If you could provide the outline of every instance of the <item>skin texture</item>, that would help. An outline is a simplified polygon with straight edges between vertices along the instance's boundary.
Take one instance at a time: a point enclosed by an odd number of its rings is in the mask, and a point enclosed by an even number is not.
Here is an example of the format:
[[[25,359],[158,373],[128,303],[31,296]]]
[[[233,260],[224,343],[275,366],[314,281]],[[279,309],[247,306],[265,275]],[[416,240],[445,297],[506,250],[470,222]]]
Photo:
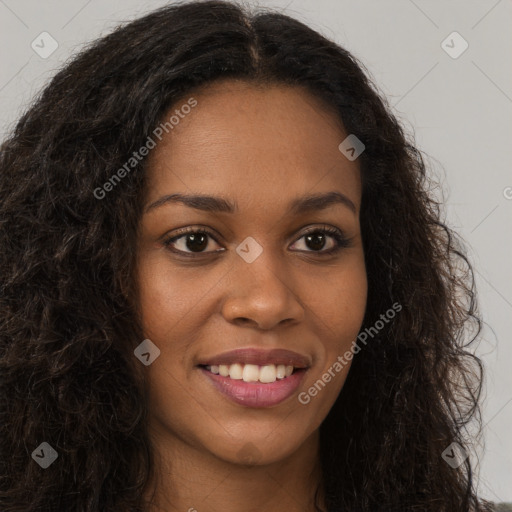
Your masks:
[[[146,211],[141,221],[137,251],[137,277],[140,313],[145,336],[160,348],[161,355],[147,368],[150,394],[150,432],[158,459],[154,510],[248,510],[248,503],[256,510],[312,510],[313,492],[320,479],[317,465],[318,429],[337,397],[349,371],[348,365],[306,405],[298,403],[297,394],[308,389],[349,349],[361,326],[366,306],[367,282],[359,219],[361,184],[359,166],[343,156],[337,147],[347,136],[335,115],[306,90],[280,85],[262,86],[229,79],[209,85],[193,96],[199,104],[165,136],[149,156],[146,206],[170,193],[217,195],[239,204],[238,214],[204,212],[173,202]],[[257,409],[234,404],[216,390],[197,365],[200,360],[241,347],[290,349],[309,358],[312,363],[296,393],[278,406]],[[332,191],[342,193],[355,204],[355,212],[341,203],[297,216],[288,213],[288,203],[301,196]],[[174,254],[170,247],[194,254],[187,246],[185,236],[168,247],[162,242],[184,227],[205,228],[214,233],[206,248],[193,259]],[[327,233],[323,249],[307,243],[304,230],[325,225],[340,228],[351,242],[331,256],[320,255],[337,244]],[[250,235],[264,250],[256,260],[249,264],[237,254],[236,247]],[[253,464],[243,464],[242,453],[253,455]]]

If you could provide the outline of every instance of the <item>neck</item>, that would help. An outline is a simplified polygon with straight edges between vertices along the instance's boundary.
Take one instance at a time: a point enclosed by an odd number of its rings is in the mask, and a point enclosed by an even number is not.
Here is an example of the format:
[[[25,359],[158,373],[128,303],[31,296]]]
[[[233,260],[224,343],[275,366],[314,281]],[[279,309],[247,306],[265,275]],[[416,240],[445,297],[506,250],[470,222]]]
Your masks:
[[[314,498],[316,489],[321,486],[321,473],[318,455],[319,449],[319,431],[315,431],[296,451],[283,460],[260,465],[244,465],[224,460],[212,454],[191,445],[175,437],[158,435],[154,435],[155,457],[155,477],[144,494],[148,504],[147,512],[213,512],[221,510],[225,512],[238,512],[242,510],[264,510],[268,512],[311,512],[315,512]]]

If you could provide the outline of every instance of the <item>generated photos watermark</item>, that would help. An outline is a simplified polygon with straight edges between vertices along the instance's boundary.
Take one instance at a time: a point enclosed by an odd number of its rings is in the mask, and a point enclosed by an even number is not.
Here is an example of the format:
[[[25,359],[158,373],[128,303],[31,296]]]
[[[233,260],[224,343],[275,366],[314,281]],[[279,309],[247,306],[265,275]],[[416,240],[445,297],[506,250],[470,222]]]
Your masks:
[[[396,302],[385,313],[380,315],[380,320],[377,320],[374,325],[363,330],[352,343],[351,349],[346,351],[343,355],[339,355],[336,360],[309,389],[298,394],[298,401],[303,405],[307,405],[322,389],[346,367],[353,358],[353,356],[361,351],[360,343],[366,345],[369,336],[373,339],[396,315],[396,314],[402,310],[402,305]]]
[[[94,188],[94,195],[96,199],[101,200],[105,198],[108,192],[112,191],[121,181],[125,177],[148,155],[151,150],[155,148],[157,143],[152,136],[148,136],[144,145],[139,148],[138,151],[134,151],[129,159],[100,187]],[[193,107],[197,106],[198,101],[192,97],[178,109],[177,107],[167,121],[160,123],[151,134],[161,142],[164,132],[168,134],[173,128],[179,124],[180,120],[190,113]]]

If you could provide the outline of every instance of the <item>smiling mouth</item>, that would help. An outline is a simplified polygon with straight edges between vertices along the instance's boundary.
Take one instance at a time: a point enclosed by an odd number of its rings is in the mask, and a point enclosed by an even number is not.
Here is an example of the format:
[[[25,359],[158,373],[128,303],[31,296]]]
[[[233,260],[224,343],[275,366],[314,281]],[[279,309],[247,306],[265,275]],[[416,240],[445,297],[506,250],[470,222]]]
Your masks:
[[[290,365],[276,364],[260,365],[235,363],[228,365],[201,365],[201,367],[213,374],[228,378],[234,380],[241,380],[247,383],[265,383],[269,384],[290,377],[295,371],[300,369]]]

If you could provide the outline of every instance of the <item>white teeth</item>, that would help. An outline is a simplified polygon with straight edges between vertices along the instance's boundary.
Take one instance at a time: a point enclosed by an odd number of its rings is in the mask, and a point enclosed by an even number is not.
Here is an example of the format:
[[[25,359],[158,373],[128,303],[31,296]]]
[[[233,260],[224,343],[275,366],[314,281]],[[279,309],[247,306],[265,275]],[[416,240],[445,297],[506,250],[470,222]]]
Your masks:
[[[229,368],[229,378],[237,380],[241,380],[243,375],[243,368],[241,364],[232,364]]]
[[[293,372],[294,366],[276,365],[272,364],[268,365],[260,366],[252,364],[241,364],[237,363],[230,365],[216,365],[206,366],[206,369],[215,374],[237,380],[242,380],[245,382],[251,382],[272,383],[290,376]]]
[[[256,365],[250,364],[246,364],[243,368],[242,379],[243,377],[244,382],[256,382],[259,380],[260,374],[259,367]]]
[[[261,367],[260,371],[259,380],[260,382],[265,383],[271,383],[276,381],[276,366],[272,364],[273,365],[268,365]]]

